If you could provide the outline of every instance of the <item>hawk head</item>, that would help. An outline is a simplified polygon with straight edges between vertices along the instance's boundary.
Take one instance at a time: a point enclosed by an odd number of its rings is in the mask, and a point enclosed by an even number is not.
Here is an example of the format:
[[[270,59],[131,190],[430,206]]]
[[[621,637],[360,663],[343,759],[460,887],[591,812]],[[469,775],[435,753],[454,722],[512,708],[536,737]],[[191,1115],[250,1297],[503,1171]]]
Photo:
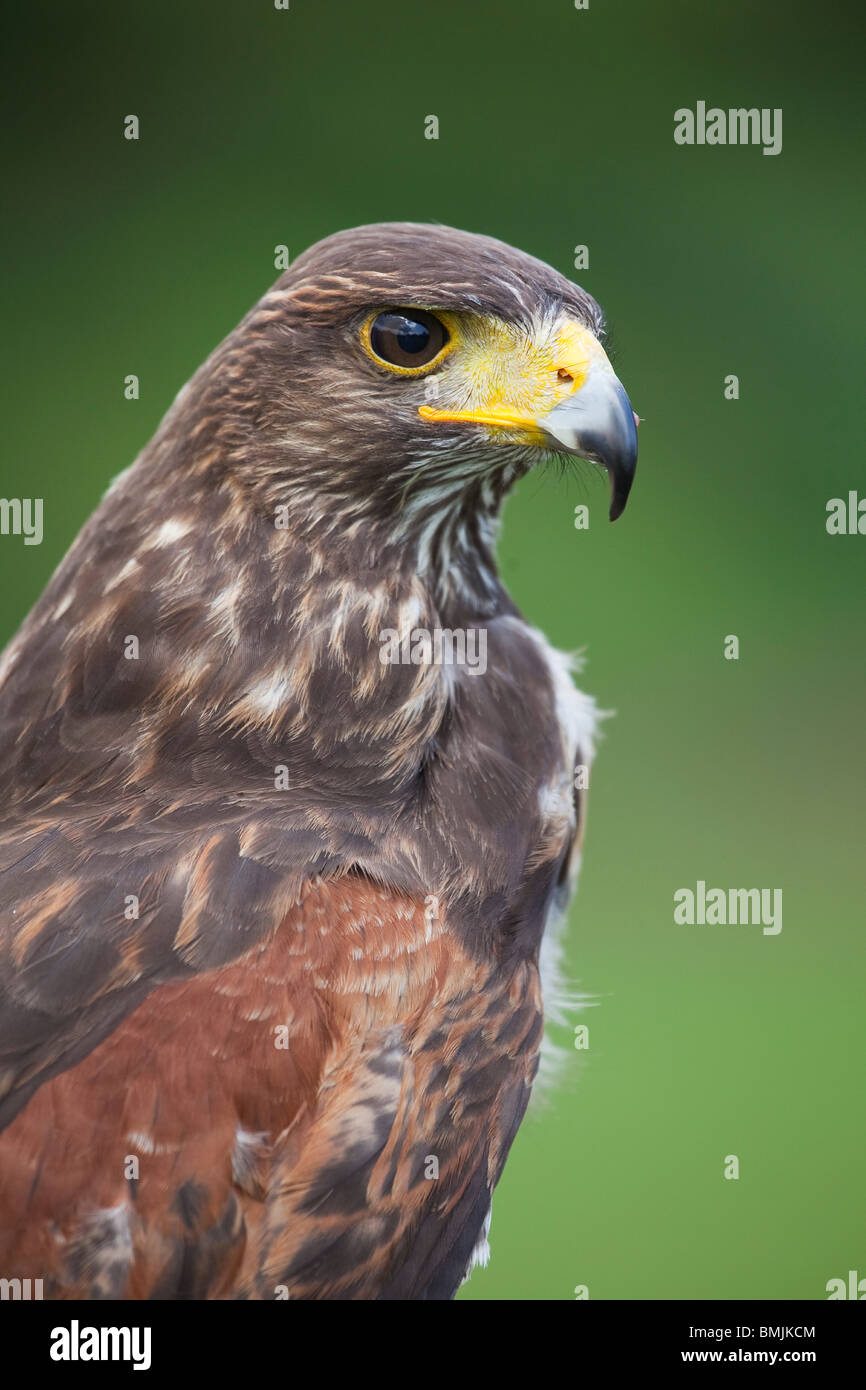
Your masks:
[[[365,527],[366,548],[386,562],[389,546],[408,547],[435,581],[487,548],[488,527],[511,483],[541,460],[572,455],[598,462],[609,472],[612,487],[611,520],[622,514],[634,476],[637,454],[636,418],[600,342],[604,318],[592,297],[545,264],[497,240],[440,226],[390,222],[347,230],[325,239],[300,256],[202,370],[193,394],[198,410],[235,433],[228,453],[241,487],[253,490],[267,508],[286,505],[295,529]]]

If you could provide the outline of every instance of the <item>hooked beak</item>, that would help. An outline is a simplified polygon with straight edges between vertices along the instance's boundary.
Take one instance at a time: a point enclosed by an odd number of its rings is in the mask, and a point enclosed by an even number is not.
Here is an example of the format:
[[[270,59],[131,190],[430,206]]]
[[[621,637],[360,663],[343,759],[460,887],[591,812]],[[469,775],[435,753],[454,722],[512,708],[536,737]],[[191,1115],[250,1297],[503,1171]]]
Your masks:
[[[602,464],[611,478],[610,520],[616,520],[624,510],[635,474],[638,450],[637,418],[598,338],[586,327],[568,318],[558,326],[552,341],[530,346],[528,357],[521,342],[504,340],[470,358],[471,369],[464,368],[462,381],[469,386],[469,401],[456,410],[423,404],[417,411],[429,423],[450,422],[483,425],[527,443],[570,453]]]
[[[594,361],[582,385],[571,395],[538,420],[538,424],[554,445],[575,455],[601,464],[607,471],[611,481],[610,521],[616,520],[624,511],[635,474],[638,454],[637,420],[625,391],[605,356],[603,361]]]

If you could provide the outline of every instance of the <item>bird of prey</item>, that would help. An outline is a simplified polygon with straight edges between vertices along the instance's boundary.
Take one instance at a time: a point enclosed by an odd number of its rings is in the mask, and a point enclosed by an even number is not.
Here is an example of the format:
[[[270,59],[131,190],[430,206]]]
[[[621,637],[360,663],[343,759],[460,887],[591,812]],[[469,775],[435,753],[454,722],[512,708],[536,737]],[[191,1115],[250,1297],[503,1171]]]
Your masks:
[[[593,703],[573,686],[568,665],[522,617],[499,581],[493,550],[501,505],[513,482],[544,460],[580,455],[608,469],[614,519],[623,510],[637,463],[636,417],[601,345],[603,317],[593,298],[547,265],[494,239],[440,226],[393,222],[339,232],[302,254],[195,373],[136,462],[115,480],[7,650],[0,685],[0,1270],[6,1278],[42,1279],[45,1298],[447,1300],[486,1253],[491,1197],[531,1093],[544,1030],[542,979],[576,864],[585,807],[574,769],[592,756]]]

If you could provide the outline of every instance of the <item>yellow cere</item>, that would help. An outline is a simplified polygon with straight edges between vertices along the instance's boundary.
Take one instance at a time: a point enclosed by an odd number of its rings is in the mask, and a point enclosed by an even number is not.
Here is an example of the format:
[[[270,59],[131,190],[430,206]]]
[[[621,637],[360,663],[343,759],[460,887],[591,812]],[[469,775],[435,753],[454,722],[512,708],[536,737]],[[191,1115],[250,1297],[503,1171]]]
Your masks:
[[[449,327],[456,347],[442,379],[440,404],[419,406],[420,417],[431,422],[464,421],[503,429],[516,429],[536,443],[543,437],[538,421],[562,401],[580,389],[594,364],[611,371],[605,352],[593,334],[570,318],[541,324],[531,336],[525,330],[503,321],[455,314]]]

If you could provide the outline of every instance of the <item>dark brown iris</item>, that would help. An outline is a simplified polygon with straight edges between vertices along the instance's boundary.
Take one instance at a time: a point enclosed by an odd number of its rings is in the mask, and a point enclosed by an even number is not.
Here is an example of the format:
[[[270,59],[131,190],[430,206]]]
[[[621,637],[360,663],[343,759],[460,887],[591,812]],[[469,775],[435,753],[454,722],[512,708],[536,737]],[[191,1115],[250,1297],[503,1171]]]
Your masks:
[[[386,363],[405,368],[416,368],[429,364],[438,354],[448,339],[448,334],[443,324],[432,315],[422,310],[407,308],[397,308],[384,311],[377,316],[370,327],[370,345],[374,353]]]

